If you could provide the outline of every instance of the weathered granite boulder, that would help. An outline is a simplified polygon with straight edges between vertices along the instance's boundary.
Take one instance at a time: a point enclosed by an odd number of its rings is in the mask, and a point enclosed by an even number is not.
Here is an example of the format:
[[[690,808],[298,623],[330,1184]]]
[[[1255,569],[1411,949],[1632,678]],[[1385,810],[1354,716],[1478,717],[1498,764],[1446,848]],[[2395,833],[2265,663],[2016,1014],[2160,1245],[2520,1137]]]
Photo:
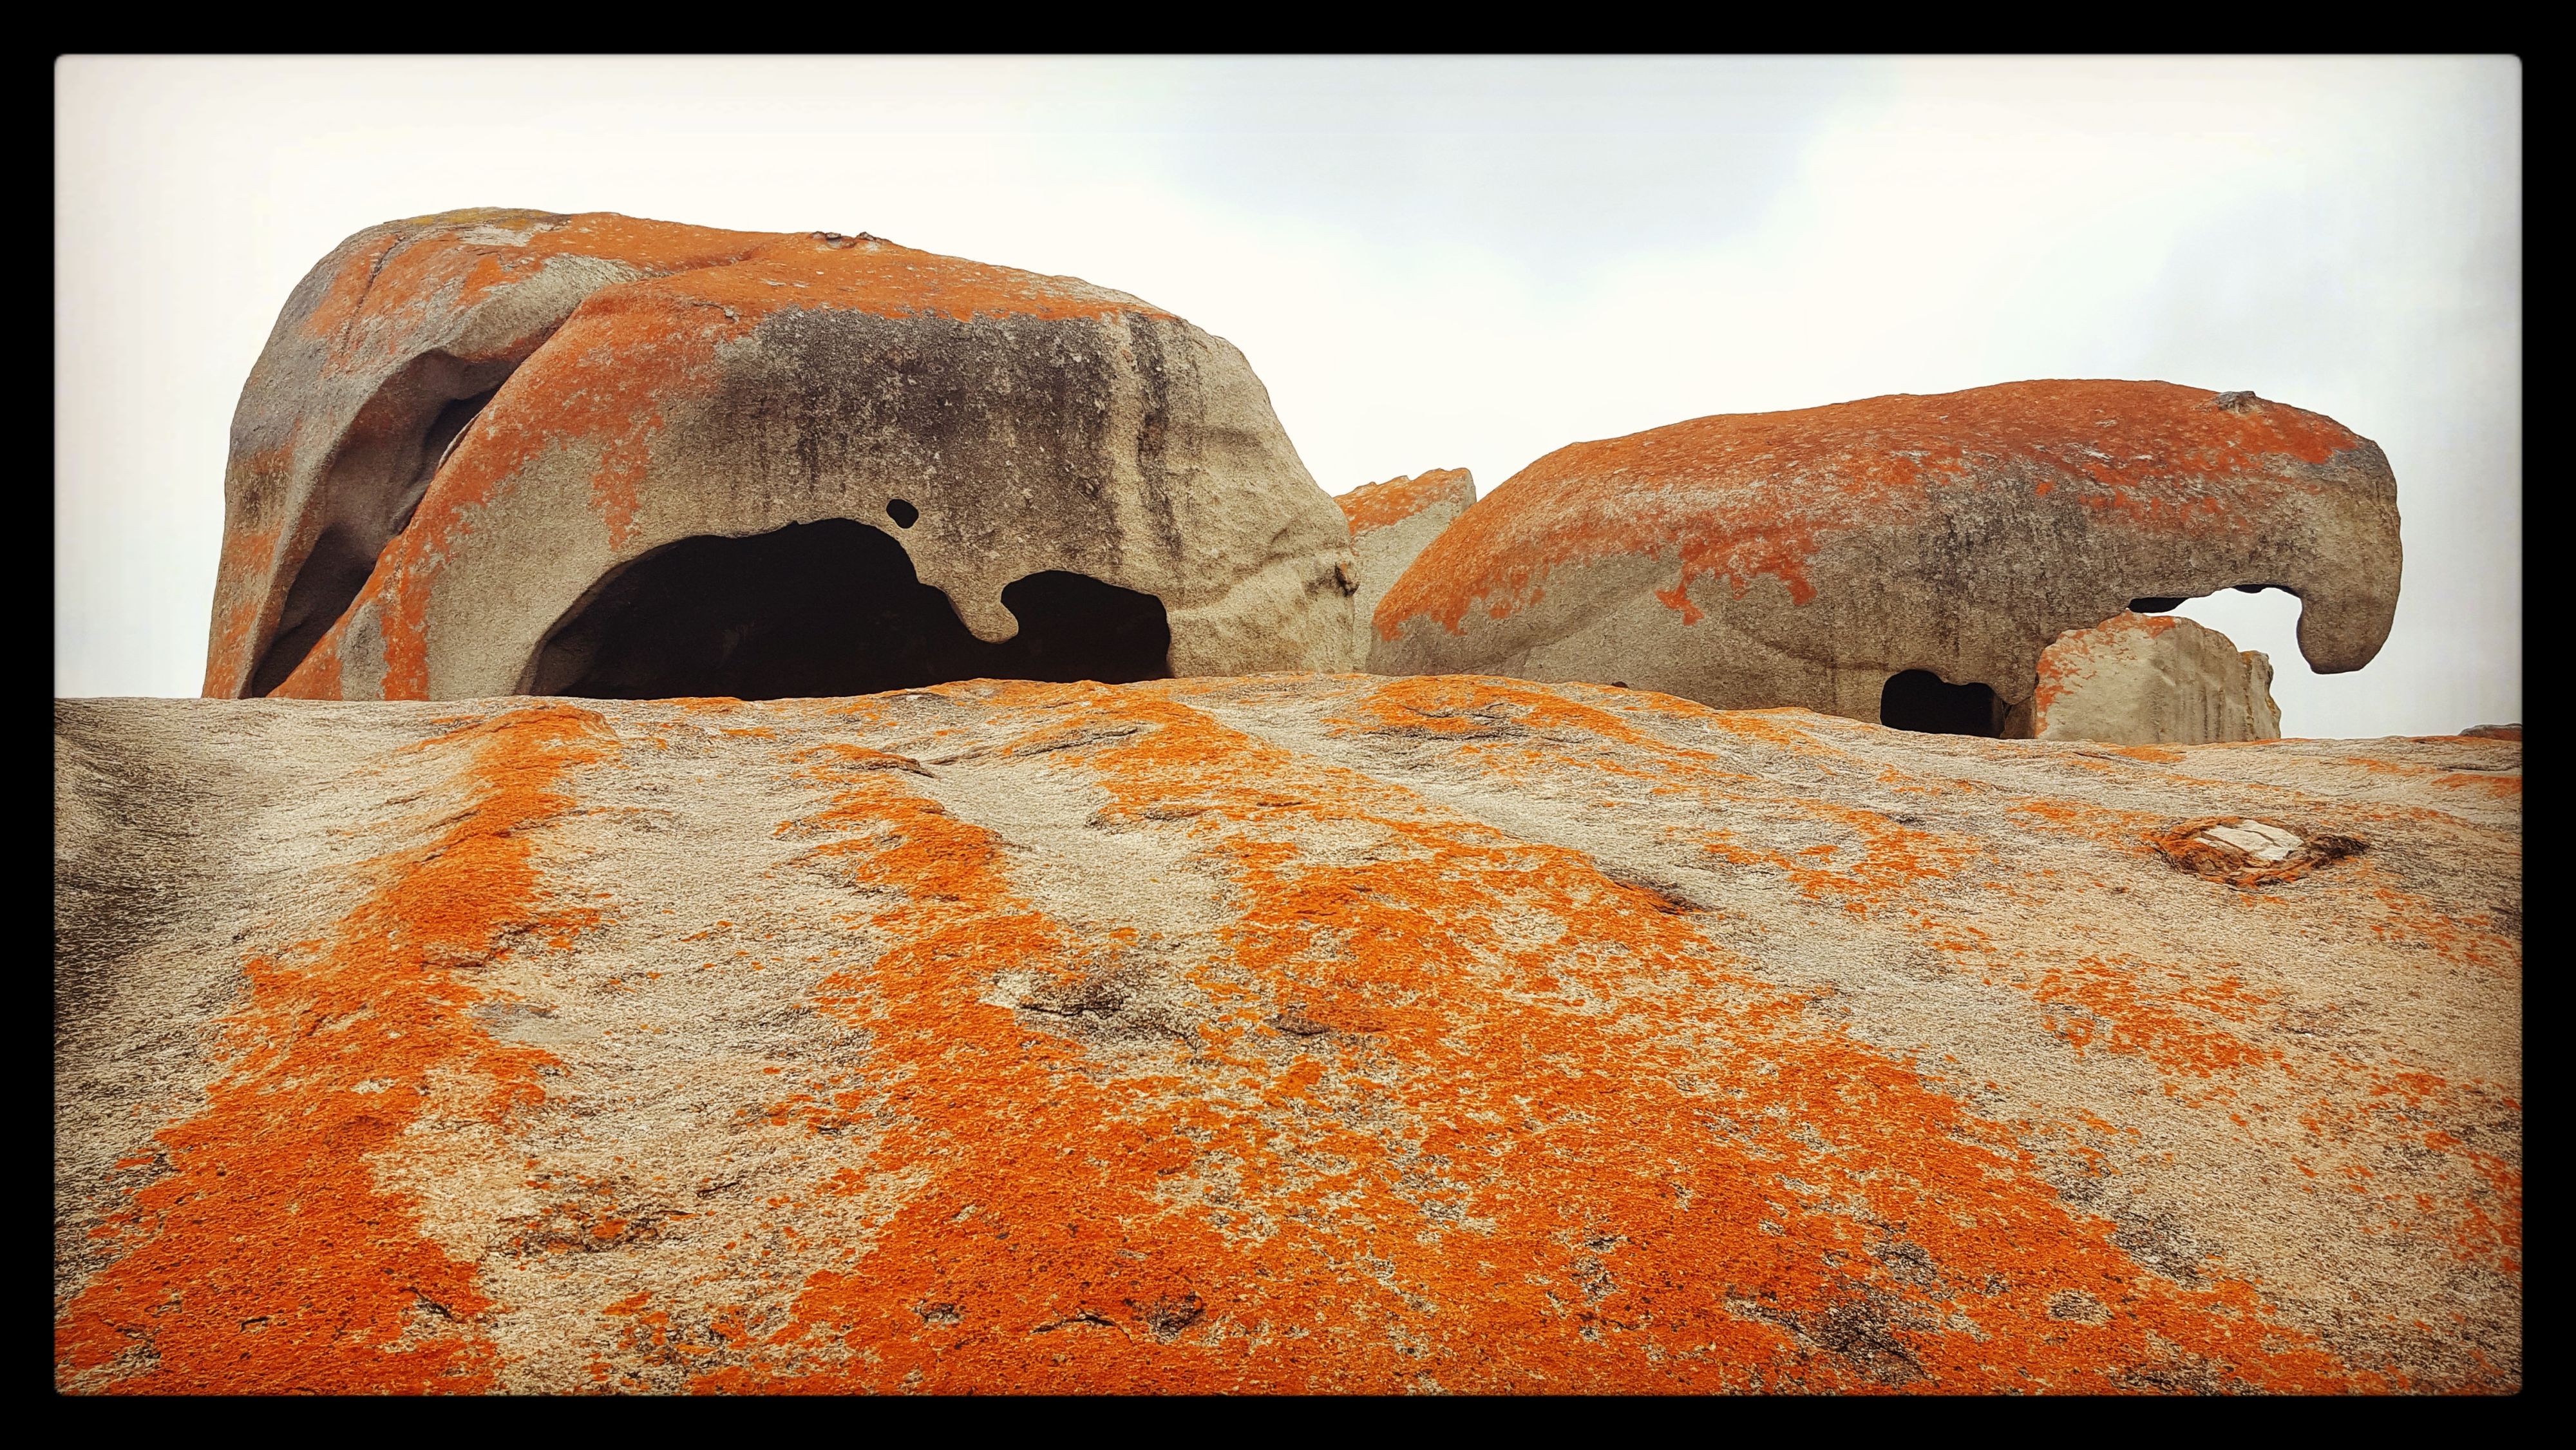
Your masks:
[[[2520,746],[2458,738],[2132,748],[1905,734],[1796,710],[1725,713],[1649,693],[1483,679],[1301,676],[1104,686],[978,683],[835,701],[61,701],[56,716],[55,1384],[67,1391],[690,1390],[2512,1390],[2522,1385]]]
[[[2272,664],[2262,652],[2237,650],[2227,636],[2183,617],[2125,612],[2097,627],[2065,632],[2041,655],[2032,716],[2036,738],[2135,744],[2194,744],[2275,739],[2281,734],[2279,709],[2270,694]]]
[[[1468,469],[1431,470],[1362,486],[1335,498],[1348,521],[1357,560],[1358,592],[1354,595],[1355,661],[1366,662],[1374,636],[1369,623],[1376,604],[1424,547],[1476,499],[1475,487]]]
[[[2136,603],[2149,609],[2227,588],[2283,588],[2301,597],[2300,648],[2321,673],[2362,668],[2385,640],[2399,590],[2400,554],[2394,480],[2379,448],[2327,418],[2250,396],[2149,382],[2043,380],[1934,396],[1894,396],[1791,412],[1711,417],[1557,450],[1493,490],[1425,549],[1376,609],[1371,668],[1384,673],[1495,672],[1541,680],[1623,681],[1723,707],[1803,706],[1855,719],[2026,736],[2040,653],[2064,631],[2091,626]]]
[[[979,675],[1119,679],[1349,665],[1351,560],[1345,523],[1299,462],[1260,384],[1235,348],[1136,298],[1095,286],[918,252],[866,236],[739,234],[601,214],[477,211],[392,223],[357,234],[317,265],[288,301],[236,413],[207,694],[436,699],[532,692],[602,696],[842,694]]]

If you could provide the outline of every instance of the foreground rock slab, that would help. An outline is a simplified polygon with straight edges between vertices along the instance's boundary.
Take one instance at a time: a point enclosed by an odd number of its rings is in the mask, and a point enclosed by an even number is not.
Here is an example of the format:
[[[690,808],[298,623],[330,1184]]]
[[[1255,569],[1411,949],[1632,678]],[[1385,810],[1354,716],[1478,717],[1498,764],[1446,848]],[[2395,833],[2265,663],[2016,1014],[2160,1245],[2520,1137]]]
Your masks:
[[[2130,748],[1913,735],[1795,710],[1727,714],[1644,692],[1458,677],[1278,676],[1110,686],[989,683],[819,701],[94,701],[57,704],[56,1378],[65,1391],[895,1390],[2492,1390],[2521,1385],[2520,745],[2458,738]]]

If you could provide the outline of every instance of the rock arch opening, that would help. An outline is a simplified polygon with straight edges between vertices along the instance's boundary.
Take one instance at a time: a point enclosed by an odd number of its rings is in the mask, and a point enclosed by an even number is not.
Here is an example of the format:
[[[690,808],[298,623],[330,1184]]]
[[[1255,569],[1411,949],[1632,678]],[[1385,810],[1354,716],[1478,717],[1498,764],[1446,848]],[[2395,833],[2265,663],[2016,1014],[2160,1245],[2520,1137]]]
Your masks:
[[[1052,570],[1016,580],[1001,596],[1022,627],[1013,639],[989,645],[969,633],[943,592],[918,580],[908,554],[882,530],[854,521],[833,518],[743,538],[701,536],[677,541],[634,561],[593,588],[548,635],[524,679],[522,693],[597,698],[717,696],[757,699],[855,695],[981,677],[1121,683],[1169,676],[1170,630],[1159,599],[1078,574]]]
[[[390,378],[353,418],[316,489],[320,524],[313,545],[288,584],[274,632],[250,675],[248,694],[263,697],[286,680],[354,601],[386,545],[407,527],[437,473],[467,429],[515,369],[514,363],[467,363],[441,352],[424,355]]]
[[[2188,596],[2144,596],[2131,599],[2127,606],[2129,612],[2141,614],[2161,614],[2174,612],[2197,599],[2210,598],[2223,591],[2213,591],[2211,595]],[[2270,589],[2284,589],[2284,586],[2262,583],[2241,583],[2229,587],[2238,592],[2248,594],[2260,594]]]
[[[1983,683],[1950,684],[1929,670],[1914,669],[1891,676],[1883,687],[1880,708],[1881,724],[1891,728],[1924,733],[1942,733],[1993,738],[2001,736],[2005,708],[1992,689]]]
[[[376,541],[372,547],[349,526],[336,521],[323,529],[288,587],[275,632],[252,673],[247,694],[260,698],[284,683],[350,605],[372,571],[383,541]]]

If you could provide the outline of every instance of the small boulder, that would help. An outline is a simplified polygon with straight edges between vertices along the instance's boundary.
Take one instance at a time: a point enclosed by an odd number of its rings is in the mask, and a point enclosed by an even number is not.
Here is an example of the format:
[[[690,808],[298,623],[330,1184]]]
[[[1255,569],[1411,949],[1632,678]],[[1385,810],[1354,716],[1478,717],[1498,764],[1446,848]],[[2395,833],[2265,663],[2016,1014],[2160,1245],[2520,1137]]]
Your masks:
[[[2268,690],[2273,668],[2265,653],[2237,650],[2226,636],[2184,617],[2124,612],[2096,627],[2066,631],[2041,655],[2033,711],[2033,733],[2040,739],[2095,741],[2122,744],[2196,744],[2280,738],[2280,713]]]
[[[1357,563],[1357,591],[1352,601],[1358,634],[1355,656],[1363,665],[1368,657],[1372,615],[1376,605],[1422,550],[1477,499],[1471,473],[1464,469],[1434,469],[1417,476],[1403,476],[1362,486],[1336,499],[1348,521]]]

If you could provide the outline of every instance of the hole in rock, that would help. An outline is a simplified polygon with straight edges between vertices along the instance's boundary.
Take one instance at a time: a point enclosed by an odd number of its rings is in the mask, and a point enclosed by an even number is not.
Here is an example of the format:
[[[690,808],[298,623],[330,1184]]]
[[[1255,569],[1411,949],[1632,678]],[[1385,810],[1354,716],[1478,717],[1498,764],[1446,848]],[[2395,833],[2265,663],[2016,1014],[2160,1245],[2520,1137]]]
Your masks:
[[[377,550],[362,545],[345,526],[326,527],[290,584],[280,615],[277,630],[250,678],[249,695],[263,697],[285,681],[352,602],[374,568]]]
[[[2132,599],[2127,606],[2130,612],[2144,614],[2157,614],[2174,612],[2193,602],[2194,598],[2207,598],[2211,596],[2147,596]],[[2279,586],[2262,583],[2241,583],[2230,587],[2235,591],[2247,594],[2259,594]]]
[[[886,508],[889,516],[899,527],[910,529],[919,519],[919,510],[907,501],[899,498],[891,501]]]
[[[468,427],[499,391],[498,385],[473,396],[456,399],[443,406],[432,421],[423,439],[421,468],[398,501],[392,526],[393,533],[398,535],[406,528],[433,479]]]
[[[1882,690],[1881,723],[1891,728],[1919,732],[1998,737],[2004,710],[1991,688],[1981,683],[1951,685],[1929,670],[1908,670],[1890,677]]]
[[[262,697],[287,679],[357,597],[384,546],[407,527],[438,470],[468,426],[499,391],[500,381],[475,386],[493,375],[491,366],[472,367],[435,352],[424,356],[395,375],[357,414],[322,480],[317,503],[327,521],[287,589],[275,633],[251,674],[249,694]]]
[[[973,637],[940,590],[919,582],[908,554],[880,529],[848,520],[823,520],[746,538],[694,537],[657,549],[606,579],[573,607],[542,646],[529,674],[525,693],[600,698],[715,696],[762,699],[864,694],[980,677],[1121,683],[1169,676],[1169,626],[1159,599],[1081,575],[1053,570],[1016,580],[1001,596],[1022,627],[1014,639],[990,645]]]

